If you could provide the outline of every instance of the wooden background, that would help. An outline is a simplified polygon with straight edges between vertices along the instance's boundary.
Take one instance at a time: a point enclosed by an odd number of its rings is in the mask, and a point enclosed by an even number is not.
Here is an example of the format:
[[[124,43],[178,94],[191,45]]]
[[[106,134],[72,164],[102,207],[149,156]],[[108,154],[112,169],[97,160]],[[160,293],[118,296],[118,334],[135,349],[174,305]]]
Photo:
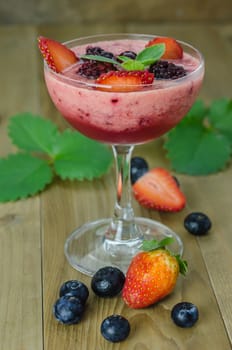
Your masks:
[[[200,21],[205,22],[220,21],[230,21],[232,14],[232,5],[231,0],[223,0],[219,1],[215,0],[149,0],[144,1],[138,0],[86,0],[82,1],[78,0],[10,0],[6,1],[2,1],[0,7],[0,23],[6,24],[25,23],[62,23],[66,22],[71,23],[85,24],[87,22],[100,22],[104,25],[114,22],[118,22],[126,24],[129,22],[156,22],[164,21],[179,22]]]
[[[119,297],[109,301],[97,298],[91,293],[85,318],[80,325],[67,327],[57,324],[52,315],[51,308],[57,297],[60,284],[71,278],[82,279],[89,287],[91,279],[78,273],[69,266],[63,254],[63,245],[68,234],[76,227],[89,220],[111,215],[114,196],[112,189],[114,181],[113,171],[100,180],[89,182],[62,182],[58,179],[41,194],[28,199],[12,203],[0,204],[0,350],[113,350],[117,349],[146,350],[230,350],[232,342],[232,282],[231,271],[232,223],[231,219],[232,201],[232,168],[230,163],[223,172],[205,177],[178,176],[188,201],[187,209],[174,215],[146,211],[134,203],[136,214],[158,219],[178,232],[184,241],[186,258],[190,267],[188,277],[179,279],[175,293],[153,308],[139,311],[127,309]],[[61,41],[89,34],[112,32],[136,32],[169,35],[190,42],[203,52],[206,62],[206,76],[200,95],[206,102],[222,97],[231,97],[232,85],[232,0],[184,1],[161,0],[157,1],[105,1],[101,0],[87,1],[10,0],[0,3],[0,158],[15,150],[7,135],[8,118],[16,113],[26,111],[40,114],[53,120],[63,129],[64,123],[48,97],[42,74],[42,60],[37,48],[36,38],[42,34]],[[105,341],[100,335],[99,328],[102,319],[115,312],[122,314],[130,320],[133,332],[126,342],[113,345]],[[187,330],[179,329],[170,322],[170,309],[177,302],[184,299],[196,303],[200,311],[200,320],[195,328]],[[206,212],[213,219],[213,228],[208,236],[197,239],[186,233],[183,227],[183,220],[187,213],[195,210]],[[145,156],[151,167],[158,165],[170,168],[160,140],[137,148],[136,155]]]

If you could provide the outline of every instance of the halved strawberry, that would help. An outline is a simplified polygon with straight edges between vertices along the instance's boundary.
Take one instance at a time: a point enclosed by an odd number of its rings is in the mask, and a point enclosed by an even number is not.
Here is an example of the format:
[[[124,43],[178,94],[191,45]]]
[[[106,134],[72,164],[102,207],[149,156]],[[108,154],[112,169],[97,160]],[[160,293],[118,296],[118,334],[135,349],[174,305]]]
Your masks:
[[[47,38],[42,36],[38,37],[38,42],[39,48],[41,52],[49,67],[55,71],[56,72],[60,72],[69,66],[73,64],[78,61],[78,59],[72,50],[71,50],[64,45],[52,39]]]
[[[147,71],[110,71],[110,72],[102,74],[100,76],[96,81],[97,84],[102,85],[97,87],[100,90],[105,91],[126,92],[139,90],[145,85],[153,84],[152,83],[154,79],[154,74]]]
[[[145,47],[149,47],[156,44],[164,43],[166,47],[165,51],[162,57],[160,58],[165,59],[181,59],[183,56],[183,49],[181,45],[174,39],[169,37],[156,37],[148,42]]]
[[[135,197],[141,205],[145,207],[150,209],[154,209],[162,211],[167,211],[174,212],[179,211],[184,208],[186,203],[186,199],[184,195],[181,191],[172,175],[166,170],[162,168],[154,168],[146,173],[142,176],[134,183],[133,188],[133,192]]]

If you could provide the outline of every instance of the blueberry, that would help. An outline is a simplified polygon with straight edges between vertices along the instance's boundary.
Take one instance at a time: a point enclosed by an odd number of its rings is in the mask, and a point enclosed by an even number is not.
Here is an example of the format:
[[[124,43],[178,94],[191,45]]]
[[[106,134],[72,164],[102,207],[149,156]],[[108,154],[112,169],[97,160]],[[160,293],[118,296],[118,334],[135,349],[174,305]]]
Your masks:
[[[193,304],[189,302],[180,302],[174,306],[171,312],[171,316],[175,324],[179,326],[179,327],[186,328],[192,327],[197,321],[199,317],[199,315],[198,308]]]
[[[62,285],[59,292],[59,296],[61,297],[65,295],[71,296],[79,298],[82,302],[84,304],[87,300],[89,295],[89,291],[86,285],[83,283],[77,280],[69,280],[62,284]]]
[[[118,315],[112,315],[103,320],[102,324],[101,325],[101,333],[105,339],[113,343],[118,342],[125,340],[128,336],[130,332],[130,325],[127,319],[122,316]]]
[[[82,317],[84,310],[84,305],[81,301],[80,299],[66,295],[59,298],[55,303],[53,307],[53,313],[56,319],[60,322],[64,324],[69,325],[79,323]]]
[[[145,174],[148,170],[149,169],[148,164],[144,158],[140,157],[133,157],[131,160],[131,183],[134,184],[141,176]]]
[[[92,278],[91,283],[91,287],[94,293],[99,296],[102,297],[112,297],[116,295],[122,290],[125,280],[125,276],[122,271],[115,267],[107,266],[100,269],[96,272]]]
[[[203,235],[207,233],[210,229],[212,225],[210,220],[208,216],[203,213],[199,212],[193,212],[186,216],[186,217],[184,220],[184,226],[188,232],[194,235]]]

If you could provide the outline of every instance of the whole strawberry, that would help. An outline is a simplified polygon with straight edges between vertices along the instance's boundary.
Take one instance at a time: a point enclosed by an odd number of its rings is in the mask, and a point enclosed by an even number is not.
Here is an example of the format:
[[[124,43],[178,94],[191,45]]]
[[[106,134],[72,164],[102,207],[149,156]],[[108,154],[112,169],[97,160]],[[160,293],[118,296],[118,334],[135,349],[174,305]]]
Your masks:
[[[187,262],[182,260],[179,255],[172,255],[165,247],[172,242],[172,238],[166,238],[159,242],[155,240],[148,241],[144,241],[143,246],[143,251],[138,253],[132,260],[127,272],[122,294],[123,299],[128,306],[132,308],[144,308],[157,302],[172,292],[176,284],[179,273],[185,274],[187,270]]]

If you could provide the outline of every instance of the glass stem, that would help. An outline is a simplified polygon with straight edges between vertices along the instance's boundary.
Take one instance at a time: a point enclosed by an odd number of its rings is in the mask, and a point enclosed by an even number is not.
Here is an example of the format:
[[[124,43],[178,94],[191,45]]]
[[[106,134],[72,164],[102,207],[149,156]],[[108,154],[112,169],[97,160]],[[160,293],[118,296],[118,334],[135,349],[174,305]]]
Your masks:
[[[116,198],[114,210],[114,213],[110,227],[107,233],[107,238],[116,241],[122,241],[134,239],[138,239],[139,237],[134,220],[134,214],[131,202],[131,191],[130,168],[131,158],[134,147],[133,145],[129,146],[123,145],[112,146],[115,161],[116,173]]]

